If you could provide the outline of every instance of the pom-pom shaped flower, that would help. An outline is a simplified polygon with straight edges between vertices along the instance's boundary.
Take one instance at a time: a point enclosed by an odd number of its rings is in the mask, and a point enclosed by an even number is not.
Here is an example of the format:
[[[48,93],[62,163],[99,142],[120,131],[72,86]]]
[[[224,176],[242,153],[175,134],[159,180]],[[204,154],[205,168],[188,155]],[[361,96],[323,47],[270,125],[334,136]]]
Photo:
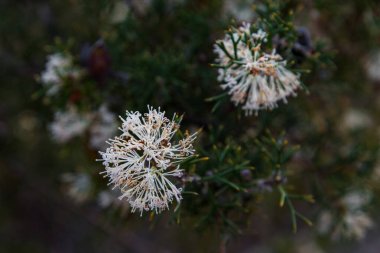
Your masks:
[[[172,139],[179,128],[178,116],[174,115],[172,121],[165,117],[165,113],[148,106],[148,112],[142,116],[140,112],[131,112],[127,111],[125,119],[121,118],[123,123],[121,128],[122,134],[108,141],[109,146],[105,152],[100,152],[103,163],[106,169],[104,173],[109,177],[109,182],[115,187],[119,187],[122,193],[120,199],[126,198],[132,208],[132,212],[139,210],[140,212],[152,210],[158,213],[167,208],[174,199],[178,202],[182,199],[181,194],[181,188],[178,188],[170,179],[174,177],[182,177],[182,172],[179,163],[185,159],[193,155],[195,151],[192,144],[196,137],[196,133],[191,135],[186,133],[184,139],[180,140],[176,143],[172,143]]]
[[[301,86],[299,76],[286,68],[286,61],[274,50],[269,54],[264,52],[262,48],[263,44],[267,41],[267,34],[263,31],[252,32],[252,28],[250,24],[245,23],[240,27],[229,30],[224,39],[217,41],[214,47],[214,51],[218,56],[216,60],[216,65],[219,69],[218,81],[222,82],[221,87],[228,90],[228,92],[231,96],[231,101],[236,105],[243,104],[243,108],[249,116],[253,111],[257,112],[262,109],[272,109],[276,107],[279,100],[287,102],[286,98],[290,95],[296,95],[295,91]]]

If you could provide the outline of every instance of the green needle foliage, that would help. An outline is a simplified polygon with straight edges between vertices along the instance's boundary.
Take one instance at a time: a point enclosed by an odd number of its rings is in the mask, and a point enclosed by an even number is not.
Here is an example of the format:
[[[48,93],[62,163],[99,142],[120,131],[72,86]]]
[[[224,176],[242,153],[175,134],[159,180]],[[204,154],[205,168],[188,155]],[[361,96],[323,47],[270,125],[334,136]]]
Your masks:
[[[55,15],[30,23],[30,29],[17,23],[10,27],[16,11],[6,14],[0,6],[1,30],[0,59],[10,57],[1,72],[20,69],[12,74],[28,73],[21,83],[35,84],[23,94],[35,108],[37,121],[52,132],[60,114],[72,110],[79,125],[71,118],[62,127],[58,121],[58,133],[65,134],[75,125],[72,135],[59,143],[56,164],[65,164],[65,169],[52,171],[56,189],[62,189],[80,203],[101,206],[101,215],[115,223],[125,224],[132,220],[140,219],[139,214],[131,214],[127,201],[117,199],[118,189],[112,191],[99,173],[104,170],[103,164],[93,162],[99,158],[98,151],[107,148],[108,143],[100,147],[94,146],[94,135],[108,134],[102,142],[121,134],[107,127],[124,127],[117,116],[125,117],[125,110],[145,113],[147,105],[162,109],[170,120],[174,113],[181,116],[173,119],[180,128],[175,137],[179,139],[198,131],[197,139],[193,144],[196,153],[181,162],[182,177],[171,179],[175,185],[182,189],[182,201],[173,201],[163,213],[146,212],[140,218],[156,228],[163,222],[184,228],[192,233],[213,231],[224,245],[232,236],[243,235],[250,231],[259,234],[269,225],[273,231],[312,231],[326,249],[334,239],[362,239],[365,232],[377,222],[373,215],[380,207],[378,201],[370,198],[378,193],[380,143],[379,138],[380,109],[378,80],[368,74],[379,48],[380,33],[379,4],[375,1],[310,1],[280,0],[240,1],[235,7],[244,9],[240,16],[233,11],[229,0],[201,0],[103,1],[71,0],[67,1],[51,1],[48,6]],[[247,66],[238,52],[241,41],[248,47],[252,47],[252,56],[259,47],[268,54],[275,51],[286,63],[286,69],[299,78],[301,88],[283,104],[282,99],[273,110],[259,110],[257,116],[246,116],[241,106],[235,106],[231,100],[231,95],[221,87],[217,71]],[[250,23],[252,32],[261,29],[267,33],[267,38],[255,49],[247,33],[238,32],[244,20]],[[215,47],[220,49],[230,61],[227,65],[216,62]],[[354,209],[349,196],[358,192],[367,194]],[[56,76],[47,76],[49,62],[52,58],[59,62],[51,69]],[[52,85],[43,80],[54,77],[57,91],[52,92]],[[232,49],[225,44],[224,35],[232,40]],[[55,72],[65,61],[69,62],[62,72]],[[24,11],[22,4],[16,3],[15,10]],[[330,215],[329,222],[322,220],[324,214]],[[18,83],[14,76],[6,81]],[[246,75],[266,75],[261,72],[251,73]],[[26,15],[24,21],[31,21],[31,15]],[[324,223],[328,229],[319,229]],[[249,12],[248,20],[243,14]]]

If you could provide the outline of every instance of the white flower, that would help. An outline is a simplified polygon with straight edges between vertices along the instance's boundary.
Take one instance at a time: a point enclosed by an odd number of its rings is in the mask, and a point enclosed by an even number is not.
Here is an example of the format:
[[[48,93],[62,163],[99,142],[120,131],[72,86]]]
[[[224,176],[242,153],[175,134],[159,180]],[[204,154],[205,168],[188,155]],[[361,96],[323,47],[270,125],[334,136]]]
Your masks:
[[[47,89],[47,95],[50,96],[55,95],[60,89],[63,84],[63,78],[70,76],[76,78],[80,76],[80,70],[73,66],[72,58],[70,56],[59,53],[48,55],[45,70],[41,74],[40,79],[41,77],[41,82]]]
[[[345,209],[345,213],[340,224],[337,227],[334,232],[333,236],[339,237],[342,236],[349,238],[354,238],[359,240],[364,238],[368,229],[374,226],[372,218],[366,213],[362,210],[368,205],[372,198],[371,192],[367,191],[351,191],[346,194],[340,201]]]
[[[122,134],[107,143],[111,146],[104,152],[100,152],[105,170],[104,172],[109,179],[110,184],[121,189],[122,192],[121,199],[125,197],[132,207],[132,212],[138,209],[141,213],[145,210],[153,210],[158,213],[167,208],[175,198],[178,203],[181,199],[181,188],[177,188],[175,184],[168,179],[171,177],[181,177],[182,171],[179,166],[179,162],[194,154],[192,143],[196,139],[196,134],[188,135],[177,143],[171,143],[172,138],[179,128],[179,123],[175,123],[176,115],[174,115],[172,121],[165,117],[165,113],[148,106],[148,112],[143,116],[138,112],[126,112],[126,119],[121,118],[123,122],[121,129]]]
[[[241,27],[229,31],[223,40],[217,41],[214,47],[214,52],[219,56],[216,60],[216,64],[219,68],[218,80],[222,83],[221,87],[228,90],[232,101],[236,105],[243,104],[243,108],[247,114],[263,109],[272,109],[276,107],[279,100],[287,102],[286,98],[290,95],[296,96],[296,90],[301,87],[299,76],[295,74],[286,68],[286,63],[278,53],[274,50],[269,54],[262,51],[262,44],[267,41],[267,34],[263,31],[251,32],[252,29],[250,23],[244,23]]]
[[[54,121],[50,125],[50,130],[55,140],[60,143],[64,143],[77,136],[81,136],[85,133],[89,132],[89,144],[91,148],[98,149],[105,149],[107,140],[115,135],[118,127],[117,124],[116,115],[109,111],[106,105],[104,104],[96,111],[79,113],[76,107],[70,105],[66,111],[56,112]]]
[[[350,238],[354,238],[355,239],[360,240],[364,238],[368,229],[372,228],[374,224],[371,218],[366,213],[359,211],[361,212],[349,212],[345,215],[343,217],[342,221],[338,225],[333,232],[332,237],[336,240],[342,237]]]
[[[369,127],[373,125],[373,121],[371,117],[365,112],[360,110],[354,109],[349,109],[343,116],[341,127],[344,130],[354,130],[363,129]]]
[[[371,53],[370,58],[369,56],[366,62],[367,75],[372,81],[379,82],[380,80],[380,50],[376,50],[378,51]]]
[[[42,79],[43,83],[56,82],[60,81],[59,80],[59,75],[65,73],[67,69],[71,66],[71,58],[67,57],[60,53],[56,53],[47,56],[47,60],[46,67],[45,71],[42,74]]]
[[[122,0],[116,2],[115,3],[111,11],[109,19],[112,24],[117,24],[121,23],[126,19],[130,9],[126,1]]]
[[[340,200],[340,201],[343,206],[347,209],[353,211],[359,210],[365,206],[369,203],[372,197],[369,191],[352,191],[348,193]]]
[[[320,215],[317,228],[319,233],[324,234],[331,232],[332,239],[337,240],[343,238],[353,238],[358,240],[363,239],[368,229],[374,226],[372,219],[368,214],[364,212],[363,208],[368,205],[371,199],[371,196],[369,192],[359,191],[351,191],[341,198],[339,202],[342,208],[334,217],[331,211],[323,211]]]
[[[239,21],[245,21],[252,20],[254,16],[254,12],[252,7],[255,1],[253,0],[228,0],[224,1],[223,11],[224,15],[230,16],[230,15]]]
[[[377,180],[379,180],[380,178],[380,160],[378,160],[374,166],[373,172],[373,176],[372,179]]]
[[[116,117],[116,115],[109,111],[106,105],[102,105],[99,109],[94,115],[94,118],[89,130],[90,132],[90,145],[92,148],[104,150],[105,149],[107,140],[114,136],[118,128]]]
[[[65,173],[62,177],[63,181],[68,184],[66,194],[76,201],[80,203],[86,201],[89,197],[91,193],[92,188],[92,184],[91,179],[89,175],[85,173]]]
[[[319,233],[324,234],[328,233],[330,231],[331,227],[333,224],[333,216],[331,212],[325,210],[319,215],[316,228]]]
[[[75,107],[70,106],[67,111],[61,111],[55,113],[54,120],[49,127],[53,137],[56,141],[60,143],[64,143],[68,141],[74,137],[78,136],[84,133],[90,122],[91,118],[91,114],[85,114],[83,115],[79,113]]]

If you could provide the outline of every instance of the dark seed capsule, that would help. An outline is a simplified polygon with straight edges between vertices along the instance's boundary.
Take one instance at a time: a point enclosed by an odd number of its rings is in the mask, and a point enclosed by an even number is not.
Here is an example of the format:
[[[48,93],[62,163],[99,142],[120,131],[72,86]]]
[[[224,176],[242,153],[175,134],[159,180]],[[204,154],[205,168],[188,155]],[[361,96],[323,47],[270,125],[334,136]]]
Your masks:
[[[86,67],[90,75],[96,80],[101,83],[105,81],[104,80],[110,72],[111,63],[111,59],[103,40],[100,39],[92,45],[86,44],[82,49],[80,55],[80,60],[82,65]]]

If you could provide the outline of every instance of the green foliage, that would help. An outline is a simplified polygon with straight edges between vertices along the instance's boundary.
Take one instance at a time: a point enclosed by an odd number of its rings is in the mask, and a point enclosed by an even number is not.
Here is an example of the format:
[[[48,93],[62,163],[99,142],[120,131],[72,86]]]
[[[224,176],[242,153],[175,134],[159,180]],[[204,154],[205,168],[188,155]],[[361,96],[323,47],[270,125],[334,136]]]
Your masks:
[[[248,233],[259,234],[264,230],[284,234],[292,230],[313,230],[319,226],[303,228],[303,224],[318,224],[320,215],[324,211],[334,213],[332,223],[340,224],[349,209],[342,202],[342,198],[352,191],[363,191],[378,195],[379,145],[379,80],[374,80],[368,75],[369,61],[379,49],[380,21],[377,1],[278,1],[270,0],[254,1],[253,5],[241,0],[252,13],[253,30],[264,29],[269,36],[263,47],[268,53],[275,49],[287,62],[287,67],[300,75],[304,87],[297,95],[273,110],[261,111],[258,116],[246,117],[242,109],[233,105],[227,92],[223,92],[217,79],[217,68],[227,68],[232,66],[209,66],[215,62],[214,43],[241,25],[241,21],[231,20],[232,13],[225,10],[225,1],[212,0],[178,1],[156,0],[145,6],[139,6],[145,1],[128,1],[125,17],[119,22],[110,21],[118,1],[103,1],[71,0],[67,1],[30,2],[26,1],[0,3],[0,61],[5,87],[0,97],[4,104],[0,109],[0,137],[5,140],[2,150],[5,158],[0,165],[11,168],[19,160],[32,171],[25,178],[33,174],[50,182],[49,189],[67,189],[60,178],[66,172],[84,173],[91,178],[91,191],[85,204],[97,206],[99,193],[110,188],[98,173],[104,169],[93,161],[98,157],[96,149],[88,147],[89,137],[88,131],[77,139],[60,146],[48,142],[46,130],[54,114],[73,106],[83,113],[93,112],[105,103],[115,115],[124,115],[125,110],[145,112],[148,104],[166,111],[168,117],[176,112],[182,129],[189,129],[191,133],[202,129],[194,145],[198,153],[182,163],[185,175],[174,183],[183,188],[183,200],[178,204],[173,204],[165,215],[146,214],[142,219],[158,226],[169,216],[172,223],[189,231],[216,231],[224,243],[232,235]],[[40,84],[46,56],[55,53],[66,55],[72,59],[74,67],[81,70],[81,77],[62,76],[62,88],[53,96],[47,96],[48,88]],[[138,219],[136,215],[120,216],[120,212],[108,206],[99,215],[126,228],[125,224]],[[370,216],[378,211],[380,204],[375,198],[362,211]],[[228,52],[234,64],[240,64],[235,52]],[[6,134],[2,133],[2,118],[6,119]],[[45,5],[49,7],[46,17],[41,14]],[[225,46],[219,42],[219,47],[225,50]],[[6,178],[13,174],[4,172]]]

